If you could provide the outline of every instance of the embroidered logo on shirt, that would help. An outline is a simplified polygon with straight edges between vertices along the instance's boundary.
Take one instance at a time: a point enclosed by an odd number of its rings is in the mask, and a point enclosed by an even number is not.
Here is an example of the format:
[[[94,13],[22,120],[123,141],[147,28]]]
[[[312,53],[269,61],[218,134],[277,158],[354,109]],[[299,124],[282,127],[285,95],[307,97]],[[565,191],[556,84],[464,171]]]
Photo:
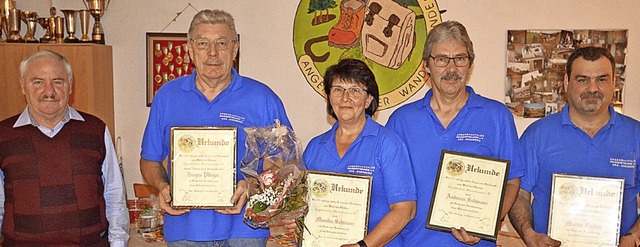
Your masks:
[[[481,142],[484,138],[484,134],[463,133],[462,133],[460,133],[456,135],[456,139],[459,141],[466,141]]]
[[[240,116],[234,114],[221,112],[219,115],[219,116],[221,120],[231,121],[239,123],[244,123],[245,119],[244,117]]]
[[[372,175],[375,170],[375,168],[374,166],[370,166],[356,165],[355,164],[347,166],[347,170],[350,172],[348,173],[357,174]]]
[[[619,158],[610,158],[610,162],[611,166],[615,167],[628,168],[635,168],[636,166],[636,160],[630,160]]]

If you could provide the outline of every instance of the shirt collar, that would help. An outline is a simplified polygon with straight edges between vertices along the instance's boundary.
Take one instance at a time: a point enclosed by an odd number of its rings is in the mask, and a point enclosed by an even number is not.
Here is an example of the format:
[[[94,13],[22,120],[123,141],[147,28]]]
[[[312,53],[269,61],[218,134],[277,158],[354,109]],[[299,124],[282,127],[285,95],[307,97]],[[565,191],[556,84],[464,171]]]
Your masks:
[[[480,95],[476,94],[472,87],[468,86],[465,86],[465,90],[469,93],[469,97],[463,108],[467,108],[482,107],[484,103],[481,99]],[[429,89],[422,101],[422,103],[417,106],[420,108],[426,107],[427,108],[431,108],[430,103],[430,101],[433,95],[433,89]]]
[[[610,118],[605,126],[615,126],[616,124],[620,124],[621,120],[620,116],[614,109],[610,104],[608,107],[609,115],[610,113]],[[563,108],[561,112],[562,115],[561,120],[563,125],[569,125],[573,126],[577,128],[573,122],[571,120],[569,116],[569,103],[567,103]]]
[[[362,131],[359,135],[354,142],[364,136],[375,136],[378,134],[379,130],[379,126],[375,124],[375,122],[371,117],[371,116],[365,114],[366,116],[366,122],[364,127]],[[323,136],[325,137],[319,142],[324,143],[334,143],[335,141],[335,135],[337,128],[339,124],[337,121],[332,127],[328,134],[328,135]]]
[[[233,91],[234,91],[242,87],[242,81],[239,74],[238,73],[234,68],[231,69],[232,75],[232,79],[229,85],[225,88],[221,94],[225,94],[223,93],[228,90]],[[197,89],[196,82],[195,84],[196,79],[197,71],[194,71],[192,74],[188,75],[189,79],[185,81],[186,82],[182,84],[181,88],[186,91],[200,91]]]
[[[15,128],[27,125],[32,125],[38,127],[40,126],[33,118],[29,112],[28,109],[29,105],[28,107],[27,105],[16,121],[13,126]],[[62,120],[59,124],[61,123],[64,124],[72,120],[84,121],[84,118],[80,115],[78,111],[73,108],[67,105],[67,109]]]

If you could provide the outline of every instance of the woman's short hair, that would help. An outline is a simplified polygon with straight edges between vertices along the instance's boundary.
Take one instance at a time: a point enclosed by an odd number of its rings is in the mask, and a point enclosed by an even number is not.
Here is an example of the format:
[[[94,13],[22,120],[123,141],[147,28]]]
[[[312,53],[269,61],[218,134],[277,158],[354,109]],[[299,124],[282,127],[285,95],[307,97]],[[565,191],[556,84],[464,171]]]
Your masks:
[[[379,99],[379,91],[375,76],[368,66],[363,61],[355,59],[342,59],[336,64],[331,66],[326,70],[324,78],[324,91],[327,98],[327,113],[331,115],[333,118],[337,119],[330,102],[330,94],[331,88],[336,80],[341,80],[364,85],[367,93],[373,97],[371,104],[365,110],[365,114],[372,116],[377,111]]]

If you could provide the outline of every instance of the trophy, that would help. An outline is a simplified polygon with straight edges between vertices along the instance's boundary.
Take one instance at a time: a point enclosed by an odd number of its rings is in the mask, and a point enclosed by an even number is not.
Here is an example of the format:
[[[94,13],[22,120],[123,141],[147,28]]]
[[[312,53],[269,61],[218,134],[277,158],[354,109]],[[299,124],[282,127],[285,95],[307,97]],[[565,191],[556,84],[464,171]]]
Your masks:
[[[88,35],[89,32],[90,20],[91,15],[89,10],[79,10],[80,25],[81,27],[82,35],[80,39],[80,42],[91,42],[91,41]]]
[[[92,39],[94,43],[105,44],[105,40],[103,28],[100,22],[100,18],[103,16],[107,9],[110,2],[110,0],[82,0],[86,8],[88,9],[95,20],[92,32]]]
[[[39,43],[39,42],[37,38],[35,38],[35,34],[37,25],[37,19],[38,17],[36,12],[27,11],[23,11],[21,14],[21,18],[23,22],[27,25],[27,30],[24,37],[24,41],[28,43]]]
[[[48,43],[54,40],[54,39],[52,36],[52,35],[50,27],[50,18],[44,17],[38,17],[37,19],[37,23],[42,27],[45,32],[45,33],[43,36],[40,40],[41,43]]]
[[[0,32],[4,31],[5,34],[7,38],[10,36],[9,23],[10,10],[15,8],[15,1],[11,0],[0,0],[0,19],[2,19],[0,22],[0,28],[2,29]]]
[[[4,18],[2,18],[2,14],[0,12],[0,43],[3,43],[4,41],[2,37],[2,33],[4,29],[3,25],[4,27]]]
[[[63,36],[64,38],[64,18],[57,16],[56,17],[52,17],[54,24],[54,29],[55,43],[63,43],[64,41]]]
[[[63,13],[65,17],[65,22],[68,35],[64,40],[65,43],[77,43],[80,41],[75,35],[76,26],[76,22],[77,10],[73,10],[65,9],[66,10],[61,10]]]
[[[21,10],[17,9],[11,9],[10,11],[8,23],[10,33],[11,34],[7,33],[8,39],[7,37],[7,42],[24,42],[20,34],[21,28]]]

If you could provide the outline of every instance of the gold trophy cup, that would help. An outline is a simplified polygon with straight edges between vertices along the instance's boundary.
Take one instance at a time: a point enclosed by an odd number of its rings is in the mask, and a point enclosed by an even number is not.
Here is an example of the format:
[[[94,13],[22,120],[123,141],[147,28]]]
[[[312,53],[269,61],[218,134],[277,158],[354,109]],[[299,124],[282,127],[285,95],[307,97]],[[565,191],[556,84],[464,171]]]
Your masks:
[[[55,43],[61,44],[59,43],[64,43],[64,37],[65,25],[64,27],[65,18],[58,16],[54,16],[56,17],[52,17],[54,24],[53,26],[54,28]]]
[[[16,4],[14,0],[0,0],[0,20],[0,27],[2,30],[0,33],[3,31],[7,38],[8,39],[10,35],[9,19],[11,9],[14,9]]]
[[[99,19],[103,16],[107,9],[110,2],[110,0],[82,0],[86,8],[88,9],[95,20],[92,32],[92,40],[94,43],[105,44],[104,31]]]
[[[91,41],[88,34],[89,34],[89,29],[91,18],[90,20],[91,15],[89,10],[79,10],[80,27],[81,29],[82,35],[80,39],[80,42],[91,42]]]
[[[46,17],[38,17],[37,20],[38,24],[42,27],[45,32],[45,34],[40,38],[40,42],[43,43],[48,43],[55,39],[52,37],[50,27],[49,29],[50,23],[50,18]]]
[[[21,28],[21,10],[19,9],[11,9],[10,11],[8,23],[10,33],[7,33],[8,39],[7,37],[7,42],[21,43],[25,41],[24,40],[20,34]]]
[[[78,11],[76,10],[64,9],[66,10],[61,10],[63,13],[65,17],[65,23],[68,36],[64,38],[64,42],[67,43],[76,43],[80,41],[75,35],[76,29],[76,20]]]
[[[4,38],[3,40],[2,35],[4,29],[3,25],[4,27],[4,20],[3,22],[4,18],[1,16],[1,12],[0,15],[0,43],[3,43],[4,42]]]
[[[25,34],[24,39],[27,43],[39,43],[38,39],[35,36],[36,29],[37,25],[37,20],[38,16],[36,12],[27,11],[23,11],[21,14],[21,18],[24,23],[26,24],[27,28],[27,30]]]

